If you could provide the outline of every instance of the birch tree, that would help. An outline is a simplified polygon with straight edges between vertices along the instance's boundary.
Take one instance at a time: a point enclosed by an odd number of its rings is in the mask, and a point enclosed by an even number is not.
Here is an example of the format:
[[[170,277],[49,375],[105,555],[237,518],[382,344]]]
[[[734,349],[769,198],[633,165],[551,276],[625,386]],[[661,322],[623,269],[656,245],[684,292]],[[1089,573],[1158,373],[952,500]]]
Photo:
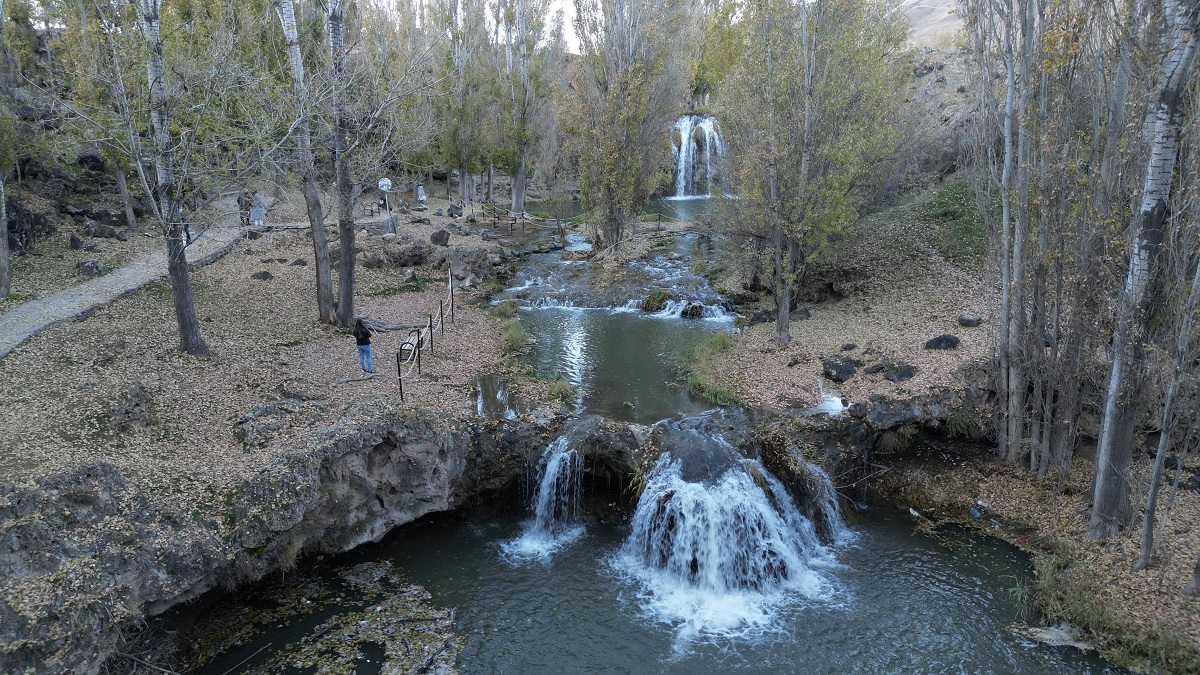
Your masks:
[[[1163,227],[1174,182],[1180,132],[1180,119],[1187,90],[1188,78],[1200,40],[1200,3],[1177,0],[1162,0],[1166,32],[1160,59],[1158,95],[1142,126],[1151,147],[1144,174],[1140,206],[1129,226],[1130,247],[1125,280],[1119,296],[1111,350],[1112,356],[1097,452],[1088,535],[1092,540],[1113,537],[1131,518],[1128,473],[1132,456],[1136,406],[1141,402],[1145,344],[1148,334],[1153,288],[1164,238]]]
[[[17,138],[15,118],[7,111],[0,111],[0,300],[7,299],[11,291],[11,254],[8,243],[9,234],[6,207],[6,180],[16,161],[16,148]]]
[[[337,320],[334,307],[330,256],[319,189],[316,180],[316,167],[313,156],[311,136],[312,116],[312,105],[298,33],[294,4],[292,0],[277,0],[274,4],[286,41],[294,102],[298,115],[295,132],[297,159],[302,176],[303,192],[313,240],[318,316],[320,321],[331,324]]]

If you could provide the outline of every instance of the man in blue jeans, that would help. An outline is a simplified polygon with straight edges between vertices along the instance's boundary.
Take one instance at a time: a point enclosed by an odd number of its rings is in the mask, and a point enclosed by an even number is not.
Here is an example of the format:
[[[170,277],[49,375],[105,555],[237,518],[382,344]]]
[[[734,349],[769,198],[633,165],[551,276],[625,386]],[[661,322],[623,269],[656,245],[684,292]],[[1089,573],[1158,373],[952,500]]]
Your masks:
[[[370,339],[371,332],[360,318],[356,320],[353,332],[356,342],[361,369],[367,373],[373,373],[371,354]]]

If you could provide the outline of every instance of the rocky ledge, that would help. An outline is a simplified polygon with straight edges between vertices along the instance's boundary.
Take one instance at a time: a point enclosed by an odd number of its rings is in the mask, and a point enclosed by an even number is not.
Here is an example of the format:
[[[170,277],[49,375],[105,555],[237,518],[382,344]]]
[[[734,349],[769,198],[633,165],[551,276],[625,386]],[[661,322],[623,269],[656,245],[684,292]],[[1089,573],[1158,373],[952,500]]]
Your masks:
[[[0,486],[0,673],[98,672],[132,622],[158,613],[218,586],[232,587],[293,566],[301,554],[343,552],[430,513],[458,508],[477,496],[513,489],[518,479],[531,473],[562,418],[538,414],[517,420],[459,422],[447,416],[404,407],[388,396],[365,403],[313,438],[306,446],[271,462],[254,475],[203,504],[184,505],[172,502],[170,495],[147,495],[105,461],[69,470],[24,489]],[[628,471],[634,451],[645,438],[643,431],[597,421],[586,431],[585,455],[592,471],[602,478]]]

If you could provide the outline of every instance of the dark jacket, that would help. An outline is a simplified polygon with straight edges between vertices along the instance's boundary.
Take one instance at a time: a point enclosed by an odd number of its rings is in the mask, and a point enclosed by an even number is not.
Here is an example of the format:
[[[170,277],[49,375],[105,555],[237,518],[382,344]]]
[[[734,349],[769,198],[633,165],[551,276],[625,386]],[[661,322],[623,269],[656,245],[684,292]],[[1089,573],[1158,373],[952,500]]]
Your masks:
[[[356,339],[356,345],[360,346],[369,345],[370,343],[370,338],[371,330],[364,325],[361,330],[356,324],[354,331],[354,335]]]

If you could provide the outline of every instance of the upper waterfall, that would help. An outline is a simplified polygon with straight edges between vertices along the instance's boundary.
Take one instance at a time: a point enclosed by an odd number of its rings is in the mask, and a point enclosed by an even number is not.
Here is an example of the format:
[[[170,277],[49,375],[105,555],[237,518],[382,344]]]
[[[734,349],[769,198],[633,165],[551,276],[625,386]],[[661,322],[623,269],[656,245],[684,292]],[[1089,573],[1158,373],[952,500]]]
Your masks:
[[[720,190],[723,183],[724,149],[719,132],[719,124],[713,116],[689,114],[679,117],[672,130],[672,150],[675,167],[675,197],[711,196],[715,187]]]

